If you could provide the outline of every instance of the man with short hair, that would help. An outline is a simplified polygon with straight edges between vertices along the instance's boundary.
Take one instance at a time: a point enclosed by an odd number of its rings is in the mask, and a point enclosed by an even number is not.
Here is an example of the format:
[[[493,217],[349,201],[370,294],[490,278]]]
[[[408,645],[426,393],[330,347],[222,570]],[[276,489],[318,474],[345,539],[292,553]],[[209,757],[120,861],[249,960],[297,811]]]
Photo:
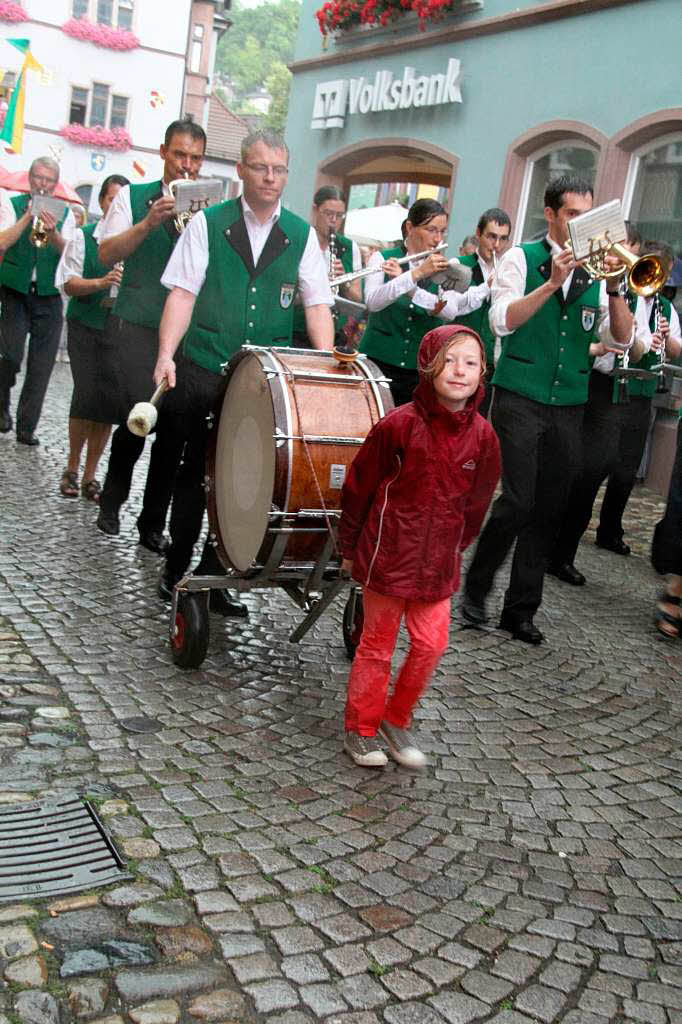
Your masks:
[[[199,125],[187,120],[171,122],[159,151],[163,164],[162,180],[122,188],[113,202],[102,230],[99,251],[100,261],[106,265],[124,262],[121,285],[108,323],[105,344],[111,392],[110,422],[119,424],[112,436],[110,457],[105,481],[101,494],[97,526],[104,534],[117,535],[120,529],[119,511],[129,495],[134,467],[144,448],[144,438],[131,433],[126,426],[127,416],[135,402],[148,401],[153,389],[153,375],[158,342],[158,330],[166,295],[160,279],[179,236],[174,220],[175,201],[168,188],[171,182],[182,177],[197,178],[204,158],[206,135]],[[137,521],[140,544],[161,554],[169,544],[163,534],[166,514],[181,453],[174,445],[172,439],[159,430],[152,449],[142,511]]]
[[[274,133],[257,131],[243,139],[237,171],[243,183],[243,195],[196,214],[176,248],[161,281],[170,290],[161,320],[155,384],[165,380],[172,390],[165,400],[164,418],[172,421],[177,440],[185,445],[182,465],[175,484],[170,524],[171,544],[159,586],[159,596],[170,601],[174,584],[186,573],[200,531],[205,507],[204,470],[208,430],[207,415],[218,408],[225,383],[221,368],[245,343],[267,346],[290,345],[293,326],[293,292],[297,286],[304,306],[307,334],[314,349],[333,348],[332,296],[327,273],[315,232],[309,224],[281,206],[281,197],[287,181],[289,152],[282,137]],[[209,608],[222,614],[245,615],[246,607],[228,597],[227,591],[211,590]],[[214,550],[206,545],[197,573],[222,574]],[[183,360],[176,370],[174,355],[183,337]]]
[[[40,216],[48,244],[38,247],[31,242],[33,218],[31,210],[32,196],[39,194],[53,195],[59,180],[59,165],[49,157],[39,157],[33,161],[28,173],[30,193],[8,198],[4,192],[0,193],[0,253],[3,257],[0,271],[0,432],[9,432],[13,425],[10,413],[10,393],[22,364],[27,333],[30,337],[26,374],[16,412],[16,436],[18,442],[33,447],[40,443],[35,431],[59,345],[63,320],[62,299],[53,281],[61,253],[76,231],[73,215],[67,205],[59,222],[46,210]]]
[[[569,220],[592,208],[593,196],[591,184],[568,174],[549,183],[544,199],[548,233],[544,239],[512,248],[501,258],[492,288],[490,319],[493,332],[504,339],[493,379],[495,387],[491,418],[501,444],[503,467],[502,494],[498,497],[480,539],[466,579],[462,615],[474,627],[487,621],[485,602],[497,572],[515,541],[516,548],[499,628],[510,631],[514,639],[538,645],[544,637],[532,620],[542,600],[543,576],[565,498],[580,462],[582,417],[587,395],[590,349],[598,344],[623,351],[632,343],[633,319],[622,296],[609,293],[608,306],[600,306],[600,288],[575,261],[567,245]],[[607,256],[609,267],[618,262]]]
[[[473,328],[480,336],[484,344],[486,356],[486,366],[485,381],[486,393],[478,409],[481,414],[487,417],[492,395],[491,383],[494,371],[495,337],[489,324],[490,292],[497,259],[506,249],[510,238],[511,222],[507,213],[499,208],[490,208],[483,212],[479,219],[476,232],[477,244],[476,252],[461,256],[459,262],[472,268],[472,276],[471,287],[482,291],[482,302],[478,308],[464,316],[457,317],[454,322]]]

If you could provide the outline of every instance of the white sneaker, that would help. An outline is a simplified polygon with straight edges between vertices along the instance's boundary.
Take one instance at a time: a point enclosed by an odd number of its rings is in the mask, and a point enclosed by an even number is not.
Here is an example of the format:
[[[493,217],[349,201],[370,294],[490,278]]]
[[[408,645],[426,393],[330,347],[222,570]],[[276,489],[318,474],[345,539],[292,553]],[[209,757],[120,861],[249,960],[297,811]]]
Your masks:
[[[344,748],[355,763],[361,766],[375,767],[386,766],[387,758],[374,736],[363,736],[355,732],[346,731],[344,741]]]
[[[426,763],[426,758],[423,752],[418,749],[409,731],[395,726],[383,720],[379,728],[379,733],[385,740],[389,748],[389,752],[395,761],[408,768],[422,768]]]

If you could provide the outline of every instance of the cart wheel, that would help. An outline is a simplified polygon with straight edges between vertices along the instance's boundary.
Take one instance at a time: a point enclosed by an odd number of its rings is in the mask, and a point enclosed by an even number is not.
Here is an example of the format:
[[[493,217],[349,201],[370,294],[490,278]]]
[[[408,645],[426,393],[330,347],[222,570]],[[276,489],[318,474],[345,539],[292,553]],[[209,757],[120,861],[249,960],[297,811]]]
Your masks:
[[[183,668],[197,668],[202,664],[207,652],[209,637],[208,594],[184,592],[179,594],[175,623],[174,633],[171,639],[171,650],[174,663]]]
[[[344,609],[343,620],[343,638],[348,657],[352,660],[359,644],[364,624],[364,610],[361,589],[352,587]]]

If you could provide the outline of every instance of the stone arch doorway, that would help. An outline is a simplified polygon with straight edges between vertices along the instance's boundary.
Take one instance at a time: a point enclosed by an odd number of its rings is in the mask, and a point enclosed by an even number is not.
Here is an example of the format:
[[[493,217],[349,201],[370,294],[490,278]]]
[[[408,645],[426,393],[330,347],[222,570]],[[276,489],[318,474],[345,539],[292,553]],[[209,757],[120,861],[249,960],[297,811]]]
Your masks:
[[[450,205],[453,198],[459,159],[457,155],[440,147],[415,139],[400,137],[387,137],[358,143],[342,148],[329,156],[318,165],[315,190],[326,183],[338,186],[347,197],[351,186],[376,182],[399,182],[408,181],[448,188]]]

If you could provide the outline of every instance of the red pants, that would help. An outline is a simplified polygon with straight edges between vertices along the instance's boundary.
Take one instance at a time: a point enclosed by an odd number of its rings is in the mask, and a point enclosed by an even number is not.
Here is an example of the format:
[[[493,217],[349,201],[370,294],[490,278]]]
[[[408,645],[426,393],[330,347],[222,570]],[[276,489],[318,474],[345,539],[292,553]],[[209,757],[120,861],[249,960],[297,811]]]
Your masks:
[[[364,627],[349,677],[344,729],[366,736],[375,736],[382,719],[400,728],[409,727],[414,706],[427,685],[437,664],[448,645],[451,597],[435,602],[410,600],[382,595],[365,588],[363,593],[364,607]],[[391,677],[391,663],[403,614],[410,639],[409,651],[396,681],[392,696],[386,701]]]

